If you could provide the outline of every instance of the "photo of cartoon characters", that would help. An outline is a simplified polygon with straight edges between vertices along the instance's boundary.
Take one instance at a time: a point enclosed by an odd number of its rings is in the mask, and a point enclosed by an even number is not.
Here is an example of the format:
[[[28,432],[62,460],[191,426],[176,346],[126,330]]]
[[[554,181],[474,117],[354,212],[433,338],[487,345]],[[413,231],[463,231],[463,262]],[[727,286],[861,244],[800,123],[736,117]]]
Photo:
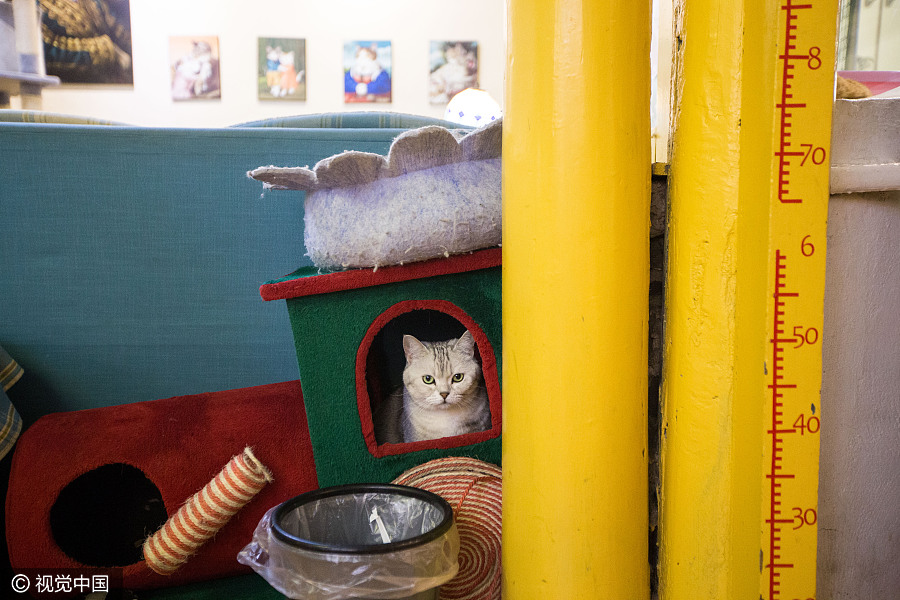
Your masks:
[[[172,99],[177,101],[197,99],[216,99],[221,98],[219,72],[219,45],[217,36],[191,36],[189,37],[169,37],[169,43]]]
[[[478,87],[478,43],[473,41],[432,41],[430,48],[429,100],[431,104],[447,104],[457,94],[465,89]]]
[[[370,102],[391,102],[391,41],[354,41],[345,43],[344,48],[344,91],[345,103]]]
[[[260,100],[285,100],[306,101],[306,55],[304,39],[275,38],[259,38],[258,96]]]

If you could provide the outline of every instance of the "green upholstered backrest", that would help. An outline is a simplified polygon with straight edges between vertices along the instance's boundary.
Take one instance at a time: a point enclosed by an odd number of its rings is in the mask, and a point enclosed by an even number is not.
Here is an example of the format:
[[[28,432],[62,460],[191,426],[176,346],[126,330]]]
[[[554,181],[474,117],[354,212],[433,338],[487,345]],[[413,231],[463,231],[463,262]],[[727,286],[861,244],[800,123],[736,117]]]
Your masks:
[[[463,126],[447,121],[443,121],[423,116],[400,113],[372,112],[360,111],[358,112],[332,113],[324,113],[274,118],[244,123],[238,127],[276,127],[299,128],[397,128],[408,129],[421,127],[429,125],[439,125],[449,128],[463,128]]]
[[[244,173],[261,165],[304,166],[347,149],[384,153],[402,128],[382,128],[381,123],[414,122],[388,114],[366,113],[340,118],[345,127],[237,127],[217,129],[188,129],[70,124],[32,114],[0,111],[0,265],[0,343],[26,370],[12,398],[27,424],[45,413],[102,406],[285,381],[300,376],[285,304],[260,300],[259,284],[309,264],[303,244],[303,193],[287,191],[266,191]],[[335,122],[336,117],[312,116],[297,119],[306,124]]]

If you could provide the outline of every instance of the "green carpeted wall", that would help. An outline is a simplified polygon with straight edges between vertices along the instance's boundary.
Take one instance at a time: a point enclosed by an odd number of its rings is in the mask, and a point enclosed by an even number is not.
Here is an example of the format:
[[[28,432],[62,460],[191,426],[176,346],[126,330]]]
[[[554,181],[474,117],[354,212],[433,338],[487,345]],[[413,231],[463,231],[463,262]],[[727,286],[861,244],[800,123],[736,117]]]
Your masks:
[[[341,291],[287,298],[287,306],[294,337],[313,450],[320,486],[362,482],[389,482],[407,469],[441,456],[471,456],[499,465],[501,457],[499,384],[501,356],[501,299],[500,266],[465,272],[433,276]],[[463,324],[474,324],[484,365],[485,381],[491,401],[493,429],[475,438],[446,438],[435,443],[391,448],[385,456],[376,456],[366,443],[365,430],[371,427],[358,401],[357,364],[359,350],[367,336],[371,337],[373,324],[386,313],[406,311],[418,305],[421,310],[440,310],[445,305]],[[422,445],[439,447],[419,449]]]

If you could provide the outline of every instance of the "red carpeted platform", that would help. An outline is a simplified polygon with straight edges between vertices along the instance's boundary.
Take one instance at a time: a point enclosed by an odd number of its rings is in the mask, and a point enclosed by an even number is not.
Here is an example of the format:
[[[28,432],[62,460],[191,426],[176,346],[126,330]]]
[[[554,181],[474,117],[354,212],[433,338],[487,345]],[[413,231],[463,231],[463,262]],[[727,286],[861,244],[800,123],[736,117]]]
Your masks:
[[[262,386],[50,415],[41,418],[20,437],[13,460],[6,506],[7,541],[13,569],[38,568],[123,567],[126,588],[134,589],[164,587],[250,572],[236,561],[237,552],[251,539],[253,530],[267,509],[294,496],[319,487],[299,380]],[[152,572],[141,559],[139,544],[248,445],[257,457],[275,477],[175,574],[164,576]]]

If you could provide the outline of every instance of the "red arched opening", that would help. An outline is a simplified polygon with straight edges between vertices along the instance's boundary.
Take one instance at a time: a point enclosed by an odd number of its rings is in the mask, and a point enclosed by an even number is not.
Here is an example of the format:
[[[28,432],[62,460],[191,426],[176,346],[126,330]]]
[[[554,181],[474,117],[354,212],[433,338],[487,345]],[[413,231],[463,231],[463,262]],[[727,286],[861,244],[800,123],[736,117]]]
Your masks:
[[[356,363],[356,379],[357,399],[363,434],[370,453],[378,457],[428,449],[461,447],[499,436],[501,427],[501,394],[494,351],[487,337],[475,321],[455,304],[442,300],[416,300],[397,303],[378,316],[368,329],[358,351]],[[405,364],[401,341],[404,334],[411,334],[424,341],[434,341],[458,337],[469,330],[475,341],[491,411],[491,429],[447,438],[399,444],[377,443],[372,415],[380,402],[402,383],[402,371]]]

